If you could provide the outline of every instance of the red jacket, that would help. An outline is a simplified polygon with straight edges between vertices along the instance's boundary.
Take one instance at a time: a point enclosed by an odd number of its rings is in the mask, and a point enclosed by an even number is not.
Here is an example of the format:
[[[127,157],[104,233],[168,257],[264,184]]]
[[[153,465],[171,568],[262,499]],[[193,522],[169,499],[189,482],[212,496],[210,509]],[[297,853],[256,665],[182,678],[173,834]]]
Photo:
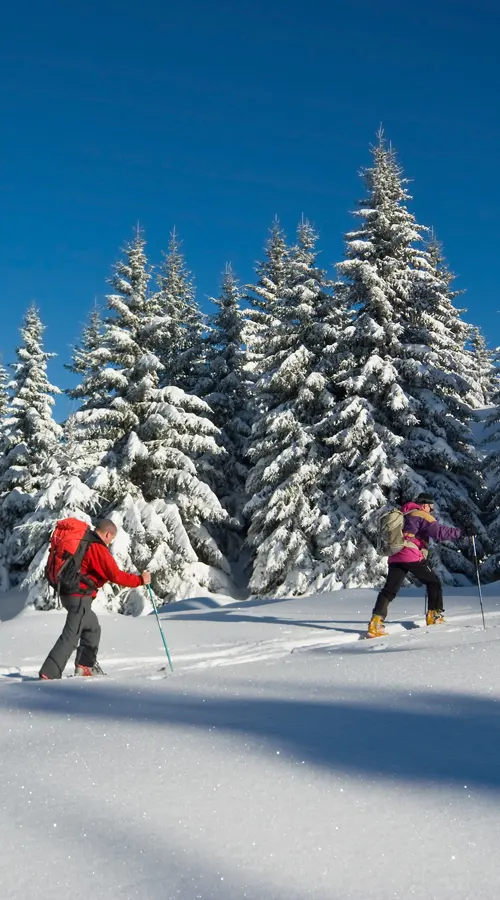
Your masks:
[[[91,543],[83,558],[81,569],[81,573],[92,581],[96,588],[91,588],[85,583],[81,581],[80,588],[81,595],[91,593],[94,598],[100,588],[108,581],[120,586],[133,588],[142,585],[142,576],[136,575],[122,571],[118,566],[109,549],[97,535],[95,542]]]

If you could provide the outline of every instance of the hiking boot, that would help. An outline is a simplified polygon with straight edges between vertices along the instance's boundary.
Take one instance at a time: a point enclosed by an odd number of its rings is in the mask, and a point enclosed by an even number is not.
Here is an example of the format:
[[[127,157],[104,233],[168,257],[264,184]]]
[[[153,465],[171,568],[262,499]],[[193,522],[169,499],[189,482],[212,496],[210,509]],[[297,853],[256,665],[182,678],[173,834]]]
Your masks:
[[[367,634],[367,638],[374,638],[384,636],[388,633],[384,630],[384,621],[382,617],[378,615],[373,615],[370,621],[368,628]]]
[[[445,624],[444,611],[442,610],[434,610],[428,609],[426,616],[426,623],[428,626],[433,625]]]
[[[95,663],[92,667],[80,665],[75,665],[74,676],[92,677],[98,675],[103,675],[105,674],[97,661]]]

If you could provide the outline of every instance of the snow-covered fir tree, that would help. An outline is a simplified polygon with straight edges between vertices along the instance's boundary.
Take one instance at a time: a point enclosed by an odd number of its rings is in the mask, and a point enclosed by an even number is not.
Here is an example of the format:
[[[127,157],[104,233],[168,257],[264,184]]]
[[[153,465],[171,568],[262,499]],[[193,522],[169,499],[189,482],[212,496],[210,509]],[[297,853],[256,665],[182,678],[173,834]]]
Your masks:
[[[157,290],[152,298],[151,308],[154,319],[155,338],[154,347],[163,368],[160,377],[160,386],[166,385],[180,388],[188,393],[196,393],[199,380],[202,374],[206,323],[196,300],[194,281],[186,263],[176,231],[171,233],[168,251],[164,256],[156,276]]]
[[[2,548],[3,563],[8,569],[12,580],[16,584],[23,565],[17,560],[19,537],[16,527],[33,507],[35,493],[39,489],[43,477],[54,470],[54,461],[61,435],[61,428],[53,417],[54,395],[60,393],[58,388],[50,384],[47,375],[47,362],[55,355],[43,349],[43,327],[37,310],[33,305],[27,312],[21,330],[22,341],[17,350],[17,362],[13,364],[14,378],[9,382],[10,397],[5,420],[4,443],[4,453],[0,467],[0,527],[4,536]]]
[[[224,273],[220,296],[212,300],[216,307],[216,312],[209,320],[209,330],[207,335],[203,373],[198,386],[198,393],[208,404],[212,412],[211,418],[221,433],[221,440],[227,454],[222,467],[216,466],[217,483],[214,487],[224,506],[232,516],[240,520],[245,500],[245,484],[248,473],[246,449],[252,423],[252,409],[249,378],[245,370],[246,354],[243,345],[244,318],[241,306],[241,296],[239,286],[229,264]]]
[[[5,438],[6,422],[9,402],[8,383],[8,375],[0,360],[0,467],[5,450],[6,436]]]
[[[6,371],[0,362],[0,473],[3,469],[3,460],[7,445],[7,419],[9,396],[7,387],[8,383],[8,376]],[[3,549],[0,550],[0,591],[7,590],[9,584],[8,573],[3,561]],[[0,513],[0,547],[3,548],[5,540],[5,523],[4,518]],[[0,493],[0,503],[3,501]]]
[[[500,578],[500,434],[499,426],[500,422],[500,407],[495,407],[494,419],[490,422],[491,430],[489,436],[494,443],[493,448],[489,450],[485,461],[484,470],[486,485],[485,495],[483,499],[483,513],[489,541],[489,553],[485,554],[481,562],[481,578],[487,582],[496,581]]]
[[[488,348],[486,340],[480,328],[473,325],[470,329],[470,338],[472,362],[472,372],[478,396],[478,406],[487,406],[491,404],[494,396],[498,390],[498,369],[496,363],[498,353]]]
[[[419,320],[420,312],[424,317],[430,314],[434,321],[432,331],[434,336],[433,347],[437,353],[438,365],[442,364],[444,370],[459,373],[462,380],[460,392],[462,399],[473,408],[484,405],[484,396],[481,386],[477,381],[475,364],[473,355],[466,346],[470,341],[471,327],[462,318],[467,309],[455,306],[455,300],[465,292],[452,287],[455,277],[446,263],[442,247],[431,230],[431,239],[427,247],[427,252],[420,257],[420,270],[415,273],[415,305],[411,304],[410,311],[413,315],[411,325]]]
[[[8,381],[8,376],[7,372],[0,358],[0,417],[3,419],[6,413],[7,408],[9,399],[8,388],[7,389]]]
[[[336,360],[334,351],[346,322],[346,314],[334,293],[332,284],[317,264],[316,235],[308,222],[299,225],[297,246],[284,251],[281,232],[274,228],[270,244],[273,250],[278,249],[275,258],[259,266],[261,283],[257,292],[260,317],[273,319],[264,343],[263,334],[256,333],[256,343],[260,357],[260,377],[256,384],[256,405],[259,413],[252,430],[249,453],[252,466],[247,482],[247,491],[250,498],[246,508],[250,521],[248,540],[254,551],[253,571],[250,586],[253,593],[281,595],[305,593],[318,571],[316,532],[320,500],[319,477],[324,448],[314,431],[335,402],[328,387]],[[267,315],[265,304],[266,296],[272,309]]]
[[[71,363],[64,366],[79,378],[77,386],[67,391],[69,397],[77,403],[80,409],[99,406],[102,398],[107,396],[108,384],[102,380],[102,372],[110,361],[109,352],[103,344],[103,325],[101,311],[96,305],[91,312],[87,323],[83,329],[80,343],[74,347]]]
[[[497,581],[500,577],[500,384],[491,396],[491,408],[485,422],[484,436],[482,447],[485,456],[483,466],[483,471],[485,482],[485,491],[483,499],[483,515],[488,534],[489,542],[488,553],[483,554],[481,569],[481,576],[486,581]]]
[[[418,424],[410,429],[405,446],[406,459],[434,494],[440,512],[449,520],[476,533],[481,553],[487,549],[487,536],[480,519],[480,506],[483,489],[480,458],[471,429],[472,417],[470,406],[477,395],[478,384],[470,363],[470,355],[466,347],[470,326],[460,318],[463,311],[454,307],[453,300],[460,293],[451,289],[453,276],[445,262],[440,245],[433,241],[428,252],[419,257],[420,268],[414,272],[414,284],[405,333],[406,347],[399,369],[417,403]],[[462,573],[472,578],[474,574],[469,542],[431,547],[431,558],[437,570],[448,582],[459,583],[455,575]]]
[[[94,466],[85,482],[102,496],[101,513],[111,514],[124,531],[116,543],[118,557],[122,563],[133,564],[140,570],[149,567],[153,575],[153,586],[160,598],[167,598],[179,592],[183,582],[185,591],[197,591],[202,587],[217,590],[227,587],[228,566],[210,531],[210,527],[227,519],[227,513],[203,479],[210,476],[208,459],[215,459],[224,452],[217,443],[218,430],[208,417],[210,410],[206,403],[174,386],[158,387],[163,366],[155,350],[162,325],[157,304],[148,291],[149,273],[143,235],[139,233],[126,250],[124,260],[117,265],[112,283],[115,291],[107,298],[111,314],[106,318],[101,348],[105,348],[109,362],[100,373],[100,405],[82,409],[76,413],[77,428],[85,442],[99,441],[102,452],[99,464]]]
[[[324,421],[323,437],[332,452],[323,472],[326,506],[319,526],[326,572],[334,579],[349,587],[376,584],[384,576],[386,563],[376,552],[376,511],[387,503],[409,500],[425,488],[435,493],[440,519],[462,525],[478,524],[477,483],[473,476],[474,456],[463,395],[468,383],[452,363],[451,352],[461,346],[452,329],[461,330],[430,256],[422,245],[424,229],[417,225],[406,204],[410,197],[393,149],[386,145],[380,133],[372,167],[364,172],[368,193],[355,215],[362,220],[360,229],[346,236],[346,259],[337,268],[348,284],[347,302],[354,311],[353,325],[344,332],[343,363],[333,389],[341,398],[331,416]],[[442,575],[453,582],[472,575],[471,564],[455,547],[438,548],[435,555]]]
[[[48,555],[50,539],[57,522],[63,518],[74,517],[91,524],[93,515],[99,509],[101,502],[99,495],[82,480],[82,473],[88,464],[75,421],[72,415],[65,424],[63,437],[53,462],[53,470],[41,478],[41,486],[34,498],[34,510],[26,516],[18,528],[16,564],[21,568],[29,569],[21,587],[28,589],[28,604],[40,609],[48,609],[56,607],[56,598],[44,575]]]
[[[79,378],[77,385],[66,392],[73,401],[73,410],[89,412],[85,419],[85,428],[78,428],[78,416],[74,420],[74,430],[79,433],[81,448],[80,460],[86,463],[81,469],[88,472],[93,465],[97,465],[103,455],[113,442],[115,432],[109,428],[109,419],[106,427],[99,424],[99,410],[106,409],[111,404],[114,393],[114,368],[110,350],[105,341],[105,328],[100,309],[95,306],[90,315],[87,323],[83,329],[80,341],[74,348],[71,362],[65,367]],[[89,410],[96,410],[94,415],[90,415]],[[137,237],[142,240],[139,231]],[[114,277],[118,278],[118,273],[114,273]]]
[[[266,352],[267,338],[280,324],[278,308],[281,304],[287,286],[289,250],[284,232],[278,219],[274,219],[265,248],[265,258],[256,265],[257,282],[246,287],[245,299],[250,306],[246,313],[243,337],[247,355],[246,367],[250,378],[254,381],[258,379],[260,372],[260,363]]]
[[[124,403],[121,396],[129,384],[122,373],[134,364],[138,351],[131,334],[137,334],[139,321],[149,321],[146,311],[148,302],[151,274],[145,251],[146,243],[142,230],[138,228],[134,238],[125,248],[123,257],[114,267],[110,283],[113,290],[107,297],[108,314],[102,322],[98,322],[95,313],[93,319],[85,329],[79,346],[75,349],[71,369],[81,376],[81,381],[71,392],[71,396],[78,400],[80,405],[75,417],[81,436],[89,450],[90,461],[99,460],[134,423],[129,404]],[[151,337],[146,327],[140,338]]]
[[[8,423],[8,445],[1,485],[5,488],[20,486],[28,493],[37,489],[40,478],[46,471],[61,434],[61,428],[53,418],[54,395],[61,393],[58,388],[50,384],[47,377],[47,362],[56,355],[43,350],[43,326],[36,308],[32,306],[28,311],[21,329],[22,342],[16,352],[18,360],[12,367],[14,376],[9,385],[10,399],[7,413]]]

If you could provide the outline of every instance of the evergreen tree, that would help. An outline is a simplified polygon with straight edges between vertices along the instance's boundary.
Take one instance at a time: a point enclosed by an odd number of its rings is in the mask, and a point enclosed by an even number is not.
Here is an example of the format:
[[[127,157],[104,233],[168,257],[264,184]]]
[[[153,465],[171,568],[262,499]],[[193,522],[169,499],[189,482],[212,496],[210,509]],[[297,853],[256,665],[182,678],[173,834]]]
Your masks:
[[[489,441],[494,443],[494,448],[487,453],[484,465],[484,473],[487,485],[483,502],[483,511],[488,537],[488,552],[483,554],[481,565],[481,578],[488,582],[498,580],[500,575],[500,454],[498,449],[500,436],[499,430],[500,418],[500,397],[496,395],[496,405],[488,423],[492,430],[489,436]]]
[[[243,344],[244,318],[242,313],[240,291],[231,267],[227,266],[223,279],[221,294],[214,302],[217,311],[209,321],[209,329],[206,339],[205,363],[198,390],[200,395],[208,404],[212,412],[211,418],[221,433],[221,440],[227,454],[222,467],[216,469],[218,480],[214,487],[223,505],[233,516],[240,520],[245,499],[245,483],[248,472],[246,456],[246,447],[252,425],[252,415],[248,376],[245,371],[246,356]]]
[[[0,361],[0,468],[1,470],[3,457],[6,449],[6,424],[8,412],[9,399],[8,386],[8,376],[6,371]]]
[[[472,371],[476,387],[477,401],[474,406],[489,406],[498,388],[498,372],[495,362],[495,355],[494,351],[489,350],[484,336],[480,328],[476,326],[470,328],[470,337],[472,361]]]
[[[316,434],[316,429],[334,401],[328,389],[330,369],[335,363],[334,349],[346,320],[333,291],[333,285],[317,265],[316,234],[307,221],[299,226],[298,245],[284,252],[280,231],[274,228],[269,246],[277,253],[258,268],[261,278],[257,292],[260,315],[273,321],[264,344],[263,335],[256,335],[260,354],[260,377],[256,384],[256,406],[260,412],[252,430],[249,453],[252,466],[247,482],[247,490],[250,497],[246,511],[250,518],[248,541],[254,550],[254,561],[250,587],[254,593],[279,595],[305,593],[318,567],[316,533],[320,496],[318,481],[324,449]],[[269,314],[262,300],[267,298],[270,306]]]
[[[347,305],[355,311],[352,325],[343,335],[344,365],[333,383],[339,402],[323,423],[322,438],[332,453],[322,472],[324,489],[324,514],[319,523],[319,538],[323,548],[322,555],[330,584],[343,583],[348,587],[372,585],[384,575],[385,565],[375,550],[374,513],[391,495],[396,498],[400,486],[412,493],[416,480],[406,464],[402,450],[402,431],[415,421],[412,399],[405,394],[399,382],[396,363],[401,353],[402,321],[410,292],[410,272],[414,262],[413,242],[422,237],[405,205],[408,196],[392,151],[386,148],[382,136],[374,152],[374,166],[364,172],[369,198],[361,203],[355,215],[362,220],[362,228],[346,236],[346,260],[337,267],[347,284]]]
[[[158,288],[152,299],[154,335],[154,348],[163,367],[160,378],[161,386],[167,385],[180,388],[188,393],[195,393],[202,373],[205,323],[195,297],[195,290],[193,278],[187,267],[175,229],[171,234],[168,251],[165,255],[156,277]]]
[[[0,473],[3,469],[4,463],[4,457],[7,447],[7,419],[9,399],[9,395],[7,387],[8,381],[8,375],[4,368],[0,363]],[[0,591],[4,591],[8,589],[9,583],[8,573],[3,560],[4,554],[3,549],[5,541],[5,527],[6,523],[1,511],[2,496],[0,492]]]
[[[376,510],[388,502],[405,502],[424,489],[435,491],[440,518],[461,525],[477,522],[476,483],[471,469],[474,459],[464,400],[459,395],[467,389],[467,380],[451,362],[452,348],[458,349],[463,328],[449,302],[449,279],[439,276],[429,253],[421,246],[424,229],[417,225],[406,204],[410,197],[393,149],[386,146],[381,133],[373,151],[374,165],[364,173],[369,195],[355,214],[362,220],[362,228],[347,235],[346,260],[337,267],[347,284],[347,303],[354,311],[353,325],[344,332],[342,363],[333,388],[340,401],[324,423],[323,437],[332,452],[324,470],[325,514],[319,523],[325,569],[332,583],[339,582],[348,587],[373,585],[384,577],[386,562],[376,554]],[[471,563],[454,548],[441,546],[436,560],[444,577],[455,582],[472,575]]]
[[[116,373],[106,337],[106,327],[99,309],[94,307],[83,330],[80,342],[74,347],[72,361],[65,367],[79,378],[78,384],[67,392],[74,402],[76,410],[72,427],[78,435],[81,449],[80,457],[82,473],[87,472],[100,461],[103,455],[110,447],[117,432],[111,427],[109,410],[115,398],[115,383]],[[142,241],[140,231],[137,236]]]
[[[115,265],[110,282],[113,292],[107,296],[108,314],[100,327],[95,318],[83,333],[81,345],[75,352],[71,369],[84,377],[71,394],[82,402],[75,418],[83,440],[89,449],[94,448],[93,458],[100,458],[137,423],[131,405],[123,400],[123,396],[128,387],[126,373],[132,369],[136,360],[146,347],[145,342],[151,339],[149,309],[149,284],[151,276],[145,251],[146,243],[142,230],[138,228],[133,240],[126,245],[123,258]],[[159,369],[159,362],[155,359],[154,366]],[[133,338],[141,340],[140,347]]]
[[[421,269],[415,273],[414,297],[410,306],[410,329],[415,325],[422,326],[425,335],[425,327],[423,322],[419,322],[420,316],[431,320],[432,341],[431,346],[438,364],[455,379],[453,383],[464,401],[474,408],[483,405],[482,387],[478,384],[473,356],[466,346],[470,339],[471,327],[461,318],[467,310],[455,306],[455,299],[465,292],[452,288],[455,277],[450,270],[444,257],[442,247],[432,232],[432,238],[425,253],[420,258]],[[456,381],[457,374],[460,380]]]
[[[53,396],[61,392],[48,382],[46,371],[48,360],[56,355],[43,350],[42,340],[44,329],[37,310],[32,306],[27,312],[21,331],[23,342],[17,349],[18,362],[13,365],[14,377],[9,385],[11,396],[8,410],[9,430],[7,452],[2,480],[2,487],[12,488],[20,485],[27,494],[37,489],[41,475],[46,471],[61,434],[61,428],[54,420],[52,412],[54,403]]]
[[[257,283],[247,286],[245,298],[250,305],[246,315],[246,322],[243,333],[247,359],[246,366],[250,378],[254,381],[259,377],[261,361],[266,352],[267,335],[277,328],[280,324],[278,309],[287,286],[289,249],[287,245],[286,238],[278,220],[276,218],[270,230],[268,241],[265,247],[266,257],[256,265]]]
[[[485,422],[485,437],[483,441],[483,447],[485,454],[483,469],[486,487],[483,499],[483,512],[489,540],[488,553],[484,553],[481,568],[481,576],[486,581],[497,581],[500,576],[500,388],[498,385],[491,398],[493,406]]]
[[[77,402],[80,409],[86,409],[99,406],[102,399],[106,397],[108,385],[102,382],[101,375],[103,370],[110,361],[108,349],[103,344],[103,324],[100,310],[95,306],[89,317],[88,323],[84,326],[80,344],[75,346],[71,364],[64,364],[67,369],[80,378],[79,384],[74,388],[67,391],[68,395]]]
[[[141,570],[147,567],[152,571],[154,588],[160,597],[167,598],[178,590],[180,581],[188,579],[194,585],[218,589],[227,584],[227,564],[207,528],[226,519],[227,515],[213,493],[202,479],[210,468],[207,458],[214,459],[222,452],[216,441],[217,430],[207,417],[209,409],[206,403],[173,386],[158,387],[163,365],[155,351],[158,333],[163,332],[156,299],[148,293],[149,274],[143,236],[139,233],[126,250],[125,260],[116,267],[113,283],[115,291],[107,300],[112,313],[106,320],[102,345],[112,363],[100,372],[101,397],[99,406],[80,410],[76,416],[79,430],[85,441],[98,440],[102,449],[99,465],[94,466],[86,482],[103,497],[102,512],[115,514],[115,520],[124,528],[123,541],[117,545],[121,560],[127,558]]]
[[[452,301],[459,293],[451,289],[453,277],[445,262],[440,245],[434,241],[420,260],[420,268],[414,272],[414,286],[405,336],[408,347],[399,368],[417,402],[418,425],[410,429],[405,445],[405,458],[433,493],[442,516],[468,529],[472,528],[478,536],[481,553],[487,546],[487,537],[480,520],[480,504],[482,492],[481,464],[471,429],[471,403],[477,393],[478,385],[466,345],[470,328],[461,318],[462,310],[455,308]],[[453,574],[462,573],[472,578],[474,574],[469,542],[431,547],[431,559],[443,578],[452,583],[461,583]]]
[[[0,361],[0,416],[2,420],[5,416],[8,405],[9,399],[8,388],[7,390],[8,377],[7,373],[4,367]]]
[[[42,340],[44,329],[37,310],[33,305],[28,311],[21,328],[22,343],[17,349],[17,362],[13,365],[14,377],[9,386],[11,394],[7,412],[6,426],[4,434],[5,447],[0,472],[0,527],[4,535],[2,554],[4,565],[9,569],[12,579],[16,582],[20,567],[16,561],[20,534],[15,530],[27,512],[33,508],[34,496],[45,474],[54,471],[56,453],[62,430],[53,417],[54,395],[59,393],[58,389],[49,383],[47,376],[47,362],[55,354],[44,352]]]
[[[100,499],[97,493],[82,480],[81,473],[86,467],[87,461],[73,416],[65,423],[63,438],[56,455],[53,470],[41,478],[41,486],[34,499],[34,511],[26,515],[18,530],[16,564],[21,568],[29,570],[21,586],[28,589],[28,604],[40,609],[55,608],[56,598],[45,577],[45,572],[51,535],[58,521],[65,518],[74,517],[91,524],[91,515],[100,507]]]

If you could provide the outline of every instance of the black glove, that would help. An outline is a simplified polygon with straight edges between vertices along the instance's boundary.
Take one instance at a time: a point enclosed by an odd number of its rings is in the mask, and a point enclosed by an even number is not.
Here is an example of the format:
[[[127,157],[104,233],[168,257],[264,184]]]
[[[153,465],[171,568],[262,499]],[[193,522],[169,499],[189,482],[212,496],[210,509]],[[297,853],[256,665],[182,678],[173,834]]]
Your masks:
[[[461,529],[462,533],[462,536],[471,538],[477,536],[477,530],[472,524]]]

